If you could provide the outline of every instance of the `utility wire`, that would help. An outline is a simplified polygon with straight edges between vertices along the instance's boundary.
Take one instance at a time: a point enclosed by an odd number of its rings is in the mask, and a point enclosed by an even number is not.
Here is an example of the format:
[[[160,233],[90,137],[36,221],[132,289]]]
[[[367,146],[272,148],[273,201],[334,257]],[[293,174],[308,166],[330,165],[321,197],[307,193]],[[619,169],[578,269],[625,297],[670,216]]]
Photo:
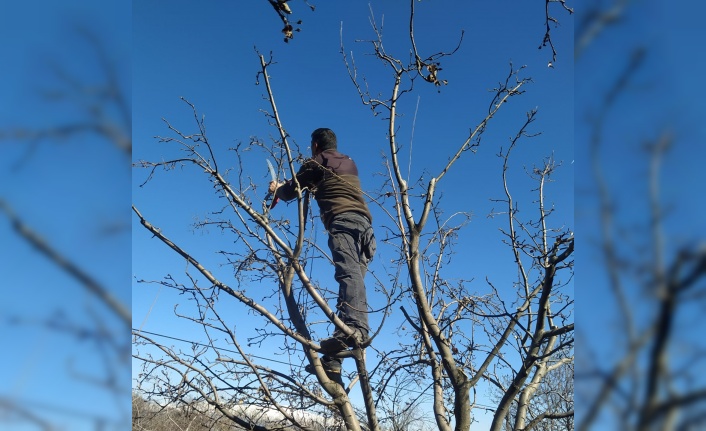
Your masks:
[[[141,330],[134,328],[132,330],[138,333],[143,333],[177,341],[183,342],[203,347],[214,347],[214,346],[192,341],[180,338],[157,333]],[[263,357],[255,355],[248,355],[249,357],[263,360],[275,363],[286,365],[291,365],[291,363],[277,360],[270,358]],[[224,348],[217,348],[219,350],[232,353],[239,354],[239,352],[235,350]]]
[[[173,340],[191,344],[203,347],[214,347],[214,346],[188,340],[181,338],[166,335],[148,331],[140,330],[133,328],[134,332],[143,333],[159,337]],[[248,355],[248,357],[285,365],[301,368],[290,363],[256,355]],[[426,392],[417,391],[407,388],[402,388],[392,385],[387,386],[394,389],[404,389],[411,393],[423,394]],[[491,411],[495,411],[495,407],[491,406],[474,403],[476,407]],[[218,350],[239,354],[237,351],[225,348],[218,348]]]

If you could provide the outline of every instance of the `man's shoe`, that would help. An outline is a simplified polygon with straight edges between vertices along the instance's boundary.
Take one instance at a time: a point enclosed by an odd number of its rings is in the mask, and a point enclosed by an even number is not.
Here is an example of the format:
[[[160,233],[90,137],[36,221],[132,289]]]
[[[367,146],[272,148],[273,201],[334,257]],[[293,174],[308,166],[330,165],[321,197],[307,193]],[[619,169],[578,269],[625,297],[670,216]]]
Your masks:
[[[367,337],[363,335],[362,330],[355,330],[353,335],[349,336],[341,335],[334,335],[333,337],[321,340],[320,344],[321,348],[320,351],[325,354],[335,354],[346,350],[353,347],[361,345]]]
[[[342,380],[341,376],[342,368],[341,363],[337,361],[333,361],[327,360],[325,356],[322,360],[322,365],[328,377],[332,380],[338,382],[342,384]],[[315,374],[314,367],[310,364],[305,365],[305,371],[311,374]]]
[[[326,373],[330,376],[331,375],[341,375],[341,368],[331,367],[329,367],[324,364],[323,368]],[[311,364],[307,364],[305,367],[305,371],[311,374],[315,374],[315,372],[314,368]]]
[[[346,343],[347,340],[343,337],[332,337],[320,341],[320,345],[321,347],[320,351],[325,354],[334,354],[348,349],[349,347],[348,343]]]

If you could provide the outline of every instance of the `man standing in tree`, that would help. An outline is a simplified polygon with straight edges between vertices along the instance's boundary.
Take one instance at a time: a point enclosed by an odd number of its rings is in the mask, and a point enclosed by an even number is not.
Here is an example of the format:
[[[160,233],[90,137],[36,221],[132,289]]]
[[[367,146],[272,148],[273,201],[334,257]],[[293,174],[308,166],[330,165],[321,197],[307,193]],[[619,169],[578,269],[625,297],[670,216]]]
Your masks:
[[[339,285],[339,295],[337,304],[338,316],[355,333],[348,337],[337,327],[332,337],[321,341],[322,363],[328,374],[340,379],[342,360],[332,356],[349,348],[359,346],[367,341],[369,332],[367,299],[364,279],[368,264],[372,259],[377,248],[371,224],[372,217],[363,195],[356,165],[351,158],[337,151],[337,137],[331,129],[320,128],[311,133],[312,158],[306,161],[297,173],[296,178],[301,188],[308,188],[313,194],[319,206],[322,220],[329,235],[328,243],[335,268],[335,278]],[[283,183],[270,182],[269,191],[282,200],[289,201],[297,197],[295,181],[290,180]],[[314,371],[308,366],[307,371]]]

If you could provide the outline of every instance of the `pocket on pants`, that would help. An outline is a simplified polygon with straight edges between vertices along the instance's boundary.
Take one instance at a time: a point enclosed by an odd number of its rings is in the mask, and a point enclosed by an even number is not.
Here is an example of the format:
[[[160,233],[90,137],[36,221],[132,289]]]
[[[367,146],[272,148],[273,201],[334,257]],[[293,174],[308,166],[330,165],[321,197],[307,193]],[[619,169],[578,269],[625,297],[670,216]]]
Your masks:
[[[368,260],[366,261],[372,261],[376,251],[376,240],[371,226],[363,234],[361,243],[363,256]]]

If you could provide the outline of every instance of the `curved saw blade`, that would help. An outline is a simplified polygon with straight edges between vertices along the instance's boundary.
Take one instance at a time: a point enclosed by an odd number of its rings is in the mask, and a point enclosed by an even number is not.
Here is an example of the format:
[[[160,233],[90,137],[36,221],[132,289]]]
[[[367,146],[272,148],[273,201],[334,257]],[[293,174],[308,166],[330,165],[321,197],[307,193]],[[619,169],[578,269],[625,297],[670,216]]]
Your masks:
[[[266,159],[266,160],[271,178],[272,181],[276,181],[276,173],[274,168],[272,164],[269,159]]]

